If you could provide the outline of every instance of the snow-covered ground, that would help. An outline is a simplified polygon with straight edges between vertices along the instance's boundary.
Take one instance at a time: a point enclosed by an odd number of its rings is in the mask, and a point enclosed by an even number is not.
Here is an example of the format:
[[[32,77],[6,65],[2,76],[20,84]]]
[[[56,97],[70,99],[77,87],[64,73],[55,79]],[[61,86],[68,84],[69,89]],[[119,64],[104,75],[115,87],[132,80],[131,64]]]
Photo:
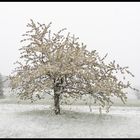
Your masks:
[[[0,137],[3,138],[30,138],[28,137],[37,138],[42,138],[40,137],[47,138],[75,138],[100,138],[115,137],[119,138],[121,137],[132,138],[140,137],[140,107],[120,107],[116,106],[111,108],[109,113],[107,115],[104,110],[101,116],[98,111],[98,107],[94,107],[92,112],[89,111],[89,107],[84,105],[78,105],[62,106],[61,115],[54,115],[53,111],[51,110],[51,106],[43,104],[29,104],[7,103],[0,100]]]

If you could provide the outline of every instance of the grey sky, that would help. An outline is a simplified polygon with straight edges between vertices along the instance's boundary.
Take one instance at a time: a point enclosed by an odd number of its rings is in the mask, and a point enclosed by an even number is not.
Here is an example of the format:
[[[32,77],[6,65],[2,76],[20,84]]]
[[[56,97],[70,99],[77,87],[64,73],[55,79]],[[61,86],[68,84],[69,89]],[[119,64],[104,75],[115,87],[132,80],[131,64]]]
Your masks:
[[[66,27],[68,32],[69,31],[79,37],[81,41],[85,43],[89,49],[96,49],[102,57],[108,52],[108,60],[114,60],[123,66],[129,66],[131,71],[136,76],[132,80],[133,84],[139,85],[140,79],[140,65],[139,63],[140,57],[140,3],[138,2],[75,2],[14,2],[0,2],[0,68],[0,72],[5,75],[9,75],[14,67],[13,63],[16,61],[19,56],[19,51],[17,50],[21,47],[20,40],[22,39],[21,35],[27,30],[26,25],[30,19],[48,24],[52,20],[52,30],[56,31],[62,28]]]

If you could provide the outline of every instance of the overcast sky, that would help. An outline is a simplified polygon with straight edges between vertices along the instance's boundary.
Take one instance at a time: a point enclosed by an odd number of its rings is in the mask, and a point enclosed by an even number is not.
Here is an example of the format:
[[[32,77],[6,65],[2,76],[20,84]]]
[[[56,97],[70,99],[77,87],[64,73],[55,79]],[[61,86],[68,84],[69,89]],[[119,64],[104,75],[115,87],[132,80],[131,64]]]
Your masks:
[[[136,76],[132,80],[133,84],[139,85],[140,81],[140,18],[140,2],[77,2],[10,2],[0,2],[0,72],[4,75],[9,75],[12,71],[14,67],[13,63],[19,58],[19,50],[18,50],[21,46],[20,41],[22,38],[22,34],[26,32],[27,28],[26,26],[30,19],[32,19],[41,23],[45,23],[47,24],[52,20],[52,30],[56,31],[62,28],[66,27],[68,31],[80,38],[80,41],[86,43],[88,49],[97,50],[102,57],[108,52],[108,61],[116,60],[116,62],[123,66],[129,66],[131,72]]]

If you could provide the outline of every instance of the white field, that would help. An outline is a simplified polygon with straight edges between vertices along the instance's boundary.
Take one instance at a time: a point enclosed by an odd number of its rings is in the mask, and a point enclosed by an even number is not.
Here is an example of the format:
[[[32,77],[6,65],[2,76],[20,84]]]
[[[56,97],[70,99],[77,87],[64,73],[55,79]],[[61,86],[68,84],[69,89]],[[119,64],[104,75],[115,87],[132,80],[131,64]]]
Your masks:
[[[138,107],[139,102],[136,106],[115,106],[111,108],[109,113],[107,115],[104,110],[101,116],[98,111],[98,107],[92,107],[92,112],[89,111],[89,107],[84,105],[73,105],[67,106],[65,105],[61,107],[62,111],[61,110],[61,115],[54,115],[53,111],[51,110],[51,106],[44,103],[32,103],[34,104],[26,103],[28,104],[22,103],[18,103],[13,100],[5,99],[1,99],[0,102],[0,138],[136,138],[140,138],[140,106]]]

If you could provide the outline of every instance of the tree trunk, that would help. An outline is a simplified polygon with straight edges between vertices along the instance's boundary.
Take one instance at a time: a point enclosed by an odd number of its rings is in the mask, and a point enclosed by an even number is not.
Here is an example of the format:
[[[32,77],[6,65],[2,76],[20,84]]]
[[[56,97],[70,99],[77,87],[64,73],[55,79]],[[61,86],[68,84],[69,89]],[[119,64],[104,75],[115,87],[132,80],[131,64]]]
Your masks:
[[[61,87],[58,85],[63,83],[63,79],[61,78],[59,83],[57,83],[54,87],[54,110],[56,115],[60,114],[60,99]],[[54,79],[54,84],[56,81],[56,79]]]
[[[55,93],[54,94],[54,110],[56,115],[60,114],[60,101],[59,103],[60,95]]]

